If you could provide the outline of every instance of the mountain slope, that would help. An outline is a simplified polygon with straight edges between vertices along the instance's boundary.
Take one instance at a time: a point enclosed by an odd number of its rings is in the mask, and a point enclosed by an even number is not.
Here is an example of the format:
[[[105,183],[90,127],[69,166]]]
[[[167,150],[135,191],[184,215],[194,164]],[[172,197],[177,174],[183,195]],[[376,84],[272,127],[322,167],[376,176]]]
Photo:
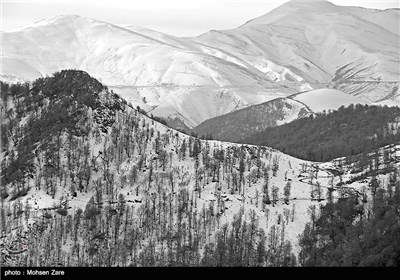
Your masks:
[[[381,10],[369,9],[358,7],[347,7],[348,11],[352,14],[358,16],[374,23],[384,28],[397,35],[400,35],[400,27],[396,24],[392,24],[400,21],[400,13],[399,9],[391,9]]]
[[[86,71],[120,94],[129,102],[161,117],[180,120],[191,128],[208,119],[250,106],[303,91],[322,88],[332,88],[357,96],[368,102],[397,105],[399,98],[399,36],[396,28],[399,20],[398,11],[394,9],[380,11],[353,7],[341,7],[325,1],[290,1],[265,15],[250,21],[236,29],[220,31],[211,31],[194,38],[180,38],[139,27],[129,26],[118,26],[77,16],[63,16],[39,22],[27,28],[2,33],[3,44],[2,55],[3,64],[1,76],[3,81],[31,80],[64,69],[80,69]]]
[[[308,220],[309,207],[324,203],[325,196],[321,189],[333,188],[333,197],[346,197],[346,192],[357,192],[365,183],[354,181],[348,186],[342,183],[353,179],[353,174],[346,164],[337,164],[343,160],[321,164],[296,159],[270,148],[202,140],[177,132],[141,114],[100,83],[82,71],[66,70],[47,78],[37,80],[31,85],[10,85],[1,83],[1,104],[2,136],[1,157],[2,161],[0,218],[2,233],[0,238],[1,264],[11,266],[193,266],[205,265],[268,266],[287,266],[296,264],[298,249],[297,237]],[[316,179],[320,186],[320,196],[313,199],[310,195],[316,185]],[[215,245],[225,259],[210,255]],[[21,162],[24,158],[29,168],[22,168]],[[386,180],[388,175],[381,174],[379,179]],[[393,154],[393,147],[388,147],[389,156]]]
[[[316,83],[323,85],[318,87],[330,87],[365,98],[367,100],[376,101],[389,97],[393,88],[398,87],[399,67],[399,35],[392,32],[378,24],[378,19],[373,21],[375,10],[352,8],[338,6],[326,1],[290,1],[261,17],[251,20],[237,29],[216,32],[212,31],[202,35],[195,40],[201,43],[226,50],[263,71],[267,75],[275,75],[271,71],[278,65],[285,67],[293,73],[292,77],[298,76],[312,85]],[[380,18],[386,18],[386,23],[390,22],[392,26],[398,26],[398,16],[392,16],[396,13],[391,10],[380,11]],[[278,82],[284,77],[277,77]],[[380,23],[385,26],[389,24]]]
[[[241,142],[250,135],[262,132],[267,128],[281,125],[310,115],[311,114],[326,112],[337,109],[342,106],[348,107],[351,104],[370,104],[360,98],[332,89],[318,89],[291,95],[285,98],[276,99],[261,104],[255,105],[204,121],[199,125],[195,127],[192,131],[201,136],[211,136],[215,139],[223,141]]]
[[[12,77],[29,79],[47,75],[62,69],[81,69],[87,71],[118,92],[121,88],[121,93],[126,99],[143,108],[154,109],[154,113],[163,116],[175,115],[184,120],[188,125],[192,126],[208,118],[252,104],[263,102],[272,98],[292,91],[274,83],[267,77],[260,76],[257,69],[234,63],[225,58],[220,58],[201,51],[189,41],[143,29],[126,28],[77,16],[62,16],[42,21],[28,28],[2,33],[4,43],[2,57],[4,64],[2,75],[3,80]],[[218,104],[217,108],[209,108],[208,104]],[[192,104],[198,104],[195,108]],[[201,99],[196,98],[201,95]]]
[[[363,100],[363,99],[332,89],[318,89],[293,95],[288,97],[299,102],[306,105],[311,111],[316,113],[326,111],[332,110],[336,110],[340,107],[343,106],[347,107],[351,104],[367,104],[371,103]]]
[[[240,141],[250,134],[254,134],[255,132],[262,131],[268,127],[272,127],[298,119],[309,115],[310,111],[305,105],[289,98],[281,98],[255,105],[207,120],[203,122],[192,130],[200,136],[206,136],[211,134],[212,138],[217,140],[235,142],[239,142]]]
[[[229,231],[238,226],[245,233],[249,224],[254,228],[236,241],[238,250],[244,246],[240,240],[253,239],[254,243],[248,243],[245,250],[256,250],[257,240],[264,239],[271,226],[274,234],[281,233],[286,237],[277,243],[291,247],[306,220],[307,206],[317,201],[284,202],[278,191],[287,177],[298,183],[291,191],[293,199],[306,195],[308,183],[299,182],[295,175],[300,169],[300,161],[268,148],[261,148],[197,139],[173,130],[141,114],[130,107],[121,99],[83,71],[65,70],[47,78],[37,80],[31,85],[10,85],[2,83],[2,138],[1,207],[2,236],[0,241],[2,264],[17,266],[31,264],[46,266],[58,264],[73,266],[95,264],[100,266],[127,265],[201,265],[205,246],[218,239],[218,231],[226,224]],[[281,231],[284,215],[296,203],[297,222],[286,222],[287,232]],[[261,201],[264,184],[273,184],[275,194],[268,204]],[[157,255],[167,247],[172,257],[150,258],[148,250],[156,249]],[[228,254],[237,255],[237,262],[244,265],[248,259],[234,251]],[[108,259],[103,257],[111,252],[121,257]],[[19,207],[22,210],[8,216],[8,211]],[[267,258],[263,256],[260,265],[269,265]],[[48,251],[47,243],[57,249]],[[266,216],[263,211],[266,207],[271,214]],[[274,172],[268,166],[275,162]],[[31,247],[26,240],[36,243]],[[291,175],[283,173],[291,169]],[[62,226],[67,232],[61,233]],[[47,258],[37,258],[44,254]]]
[[[315,117],[303,118],[281,126],[268,128],[261,132],[256,133],[245,138],[242,143],[248,143],[262,145],[267,145],[302,159],[317,161],[327,161],[348,155],[351,156],[362,153],[369,153],[378,148],[390,144],[394,144],[400,142],[399,120],[400,122],[400,109],[397,107],[385,107],[362,105],[351,105],[346,108],[343,106],[332,112],[319,114]]]

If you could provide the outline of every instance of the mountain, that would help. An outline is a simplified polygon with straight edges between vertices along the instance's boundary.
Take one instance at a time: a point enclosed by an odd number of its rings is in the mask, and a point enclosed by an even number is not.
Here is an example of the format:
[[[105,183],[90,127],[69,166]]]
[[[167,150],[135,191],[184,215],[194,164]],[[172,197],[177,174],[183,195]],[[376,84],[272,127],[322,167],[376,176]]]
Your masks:
[[[30,84],[11,85],[1,82],[1,116],[2,124],[1,159],[1,202],[0,211],[2,234],[0,238],[1,264],[11,266],[200,266],[216,265],[253,266],[296,266],[299,249],[297,238],[309,220],[309,207],[324,203],[325,196],[321,189],[332,188],[333,198],[342,197],[361,190],[371,179],[370,175],[353,172],[353,165],[341,159],[326,163],[309,162],[297,159],[270,148],[203,140],[185,135],[151,119],[132,108],[121,98],[83,71],[64,70],[49,77],[39,79]],[[380,160],[373,167],[381,171],[378,180],[386,180],[390,174],[386,161]],[[391,145],[377,152],[393,157],[391,164],[398,164],[395,156],[400,146]],[[309,197],[318,185],[319,196]],[[220,253],[227,258],[221,260],[216,257]]]
[[[115,25],[77,16],[62,16],[38,22],[28,27],[1,33],[3,43],[1,80],[6,81],[31,80],[64,69],[82,69],[97,78],[128,101],[155,115],[169,119],[183,127],[193,128],[205,120],[253,105],[288,96],[295,93],[314,89],[331,88],[359,97],[366,101],[394,105],[399,104],[399,36],[396,27],[399,20],[398,10],[376,10],[353,7],[341,7],[325,1],[291,1],[262,16],[249,21],[236,29],[219,31],[214,30],[194,38],[180,38],[140,27]]]
[[[224,141],[241,142],[245,139],[250,139],[249,136],[254,134],[263,132],[267,128],[281,125],[308,116],[312,114],[326,112],[337,109],[342,106],[348,107],[351,104],[371,104],[362,99],[333,89],[318,89],[294,94],[284,98],[275,99],[261,104],[251,106],[220,116],[206,120],[191,130],[201,136],[212,136],[213,139]]]
[[[399,25],[393,23],[400,21],[400,9],[387,9],[385,10],[369,9],[358,7],[347,7],[347,8],[351,14],[361,17],[382,27],[397,35],[400,35],[400,29]]]
[[[221,58],[209,54],[205,51],[200,51],[197,45],[178,38],[142,28],[122,27],[77,16],[62,16],[39,22],[30,27],[2,34],[4,44],[2,52],[3,65],[2,80],[21,78],[28,80],[49,74],[62,69],[82,69],[96,77],[128,101],[159,116],[179,117],[190,127],[208,118],[256,103],[260,103],[278,96],[295,92],[274,83],[271,79],[259,75],[258,70],[231,62],[229,57]]]
[[[330,87],[375,102],[387,99],[398,99],[399,71],[399,34],[395,30],[399,22],[398,11],[391,9],[381,11],[352,7],[341,7],[326,1],[289,1],[269,13],[248,22],[236,29],[220,31],[211,31],[196,38],[197,42],[218,48],[223,49],[258,68],[268,76],[274,77],[278,82],[285,79],[285,73],[293,73],[312,85],[317,84],[316,88]],[[276,75],[276,69],[283,69],[278,71],[283,75]]]

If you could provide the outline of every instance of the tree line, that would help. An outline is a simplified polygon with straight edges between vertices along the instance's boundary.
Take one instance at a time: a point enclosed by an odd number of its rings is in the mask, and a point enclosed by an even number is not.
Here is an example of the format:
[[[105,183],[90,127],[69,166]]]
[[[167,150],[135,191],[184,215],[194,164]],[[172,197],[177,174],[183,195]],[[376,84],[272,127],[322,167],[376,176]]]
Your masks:
[[[283,152],[302,159],[314,161],[329,161],[336,158],[372,152],[376,149],[390,144],[399,143],[400,139],[400,108],[396,107],[360,105],[361,104],[354,105],[352,104],[347,107],[342,106],[337,110],[328,113],[324,112],[304,118],[276,127],[268,128],[262,132],[250,136],[243,140],[242,143],[270,146]]]

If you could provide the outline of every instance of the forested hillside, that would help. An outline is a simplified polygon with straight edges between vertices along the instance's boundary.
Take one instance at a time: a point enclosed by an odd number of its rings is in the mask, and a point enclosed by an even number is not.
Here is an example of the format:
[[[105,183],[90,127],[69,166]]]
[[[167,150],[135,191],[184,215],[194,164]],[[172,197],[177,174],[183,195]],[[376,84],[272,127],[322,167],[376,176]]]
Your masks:
[[[328,161],[335,158],[355,155],[363,153],[368,154],[376,149],[386,145],[400,142],[400,108],[396,107],[359,105],[355,106],[351,105],[346,108],[342,106],[337,110],[330,113],[322,113],[293,121],[293,122],[276,127],[268,128],[262,132],[249,136],[242,141],[244,143],[269,146],[298,158],[314,161]]]
[[[400,266],[400,182],[397,177],[398,173],[394,172],[391,176],[389,181],[385,184],[374,178],[371,183],[372,195],[369,199],[372,206],[365,210],[365,204],[369,201],[365,195],[360,199],[355,195],[336,201],[330,199],[326,205],[322,206],[319,214],[314,216],[306,226],[300,238],[301,251],[299,257],[300,264],[304,266],[352,266],[375,267],[379,266],[396,267]]]
[[[130,107],[125,101],[83,71],[65,70],[30,84],[1,84],[1,168],[0,249],[2,266],[258,266],[288,266],[301,265],[299,235],[310,220],[309,209],[317,209],[329,199],[346,199],[357,192],[369,196],[371,192],[368,186],[373,171],[378,180],[385,181],[399,169],[399,145],[393,145],[379,149],[360,166],[358,158],[345,158],[326,163],[314,163],[293,158],[271,148],[202,140],[176,131]]]
[[[217,140],[233,142],[238,142],[247,136],[263,130],[269,127],[273,127],[306,116],[310,113],[306,106],[294,100],[287,98],[280,98],[260,104],[255,105],[220,116],[206,120],[194,128],[192,131],[203,138],[212,138]]]
[[[154,266],[209,265],[211,260],[223,254],[227,259],[219,259],[218,265],[277,266],[296,264],[297,236],[306,221],[303,214],[310,203],[320,203],[309,199],[298,201],[312,186],[298,180],[301,162],[271,149],[263,147],[234,145],[215,141],[204,141],[173,130],[128,106],[122,99],[82,71],[64,70],[49,77],[37,80],[32,84],[1,84],[2,95],[1,104],[2,135],[1,150],[1,263],[8,266]]]
[[[60,168],[60,151],[62,147],[62,137],[65,133],[72,137],[88,138],[90,130],[87,126],[89,116],[88,110],[103,133],[113,124],[116,112],[122,109],[125,102],[114,94],[105,95],[101,92],[106,89],[103,85],[83,71],[63,71],[55,73],[54,77],[36,80],[32,85],[26,84],[18,84],[10,86],[1,82],[1,89],[5,115],[9,121],[2,123],[2,150],[6,152],[5,156],[10,156],[10,160],[5,162],[6,166],[2,173],[1,179],[2,186],[11,183],[24,185],[25,176],[32,176],[34,172],[34,159],[38,150],[46,153],[44,160],[50,177],[52,173]],[[22,125],[18,126],[18,121],[22,121]],[[16,104],[11,101],[16,99]]]

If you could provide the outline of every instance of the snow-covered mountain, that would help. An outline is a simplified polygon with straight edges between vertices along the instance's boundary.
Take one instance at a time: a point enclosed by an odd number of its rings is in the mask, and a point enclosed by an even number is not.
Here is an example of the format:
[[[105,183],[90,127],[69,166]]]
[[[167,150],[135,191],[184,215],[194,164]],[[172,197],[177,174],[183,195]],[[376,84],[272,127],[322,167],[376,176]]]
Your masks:
[[[15,31],[2,33],[4,43],[2,56],[3,62],[2,79],[13,78],[32,79],[49,74],[62,69],[84,69],[122,95],[127,100],[148,110],[157,108],[151,113],[162,116],[179,116],[189,125],[193,125],[213,116],[223,114],[253,104],[263,102],[277,96],[295,92],[274,83],[270,78],[261,76],[256,69],[230,62],[228,57],[221,58],[199,50],[198,46],[188,41],[142,28],[122,27],[77,16],[63,16],[39,22],[30,27]]]
[[[236,29],[219,31],[214,30],[194,38],[180,38],[140,27],[115,25],[77,16],[62,16],[38,22],[28,27],[1,33],[3,45],[1,78],[8,81],[29,80],[63,69],[82,69],[103,82],[130,102],[158,116],[181,119],[188,127],[193,127],[205,120],[243,108],[299,92],[322,88],[333,88],[362,98],[366,101],[392,105],[399,103],[399,34],[398,30],[399,14],[397,9],[381,10],[337,6],[327,1],[291,1],[264,15],[249,21]]]
[[[327,1],[291,1],[262,16],[249,21],[237,29],[222,31],[212,31],[199,36],[196,41],[227,51],[258,68],[267,75],[273,77],[278,81],[286,79],[284,73],[294,73],[310,84],[320,84],[362,97],[374,102],[393,97],[398,98],[400,51],[398,28],[399,24],[399,15],[397,11],[392,9],[382,11],[353,7],[347,7],[337,6]],[[283,74],[277,76],[276,72]],[[281,67],[285,68],[277,71]]]

